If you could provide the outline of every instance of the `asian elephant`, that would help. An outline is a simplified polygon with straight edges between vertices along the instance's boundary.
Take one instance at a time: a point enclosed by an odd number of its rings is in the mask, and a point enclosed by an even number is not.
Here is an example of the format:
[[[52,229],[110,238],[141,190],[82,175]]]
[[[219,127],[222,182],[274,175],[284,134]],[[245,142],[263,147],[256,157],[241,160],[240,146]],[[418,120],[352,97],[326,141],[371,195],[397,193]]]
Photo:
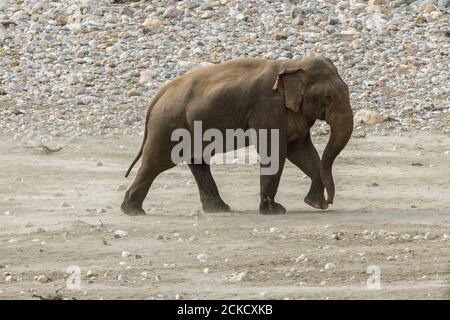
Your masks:
[[[136,162],[142,157],[142,164],[133,183],[126,192],[121,208],[123,212],[129,215],[145,215],[142,204],[154,179],[162,172],[177,165],[171,160],[171,151],[176,142],[171,140],[171,134],[175,129],[183,128],[192,133],[194,121],[202,121],[203,129],[216,128],[223,133],[227,128],[236,129],[279,129],[279,170],[274,174],[260,176],[260,201],[259,211],[263,214],[277,214],[286,213],[286,208],[274,201],[286,158],[310,177],[312,184],[304,201],[312,207],[323,210],[333,203],[335,188],[332,173],[332,166],[335,159],[348,142],[353,130],[353,113],[350,105],[348,88],[330,59],[319,56],[296,60],[271,60],[248,58],[234,60],[193,71],[171,81],[156,94],[147,112],[143,142],[139,152],[125,176],[127,177]],[[229,211],[230,207],[223,201],[211,173],[209,163],[201,162],[197,164],[188,164],[197,183],[204,212]],[[310,129],[317,119],[324,120],[330,125],[331,134],[321,159],[311,140]],[[327,192],[327,200],[324,196],[324,188]]]

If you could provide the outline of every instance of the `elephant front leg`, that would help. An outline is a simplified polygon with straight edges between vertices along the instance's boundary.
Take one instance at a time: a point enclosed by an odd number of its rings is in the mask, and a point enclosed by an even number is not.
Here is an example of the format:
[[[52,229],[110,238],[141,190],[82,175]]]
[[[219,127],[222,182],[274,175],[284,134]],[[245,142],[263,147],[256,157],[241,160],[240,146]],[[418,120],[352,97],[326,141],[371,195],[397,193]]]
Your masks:
[[[198,188],[202,205],[203,211],[207,213],[218,212],[225,212],[230,211],[230,207],[223,201],[220,195],[216,184],[210,170],[210,165],[204,163],[202,164],[189,164],[189,167],[196,181]]]
[[[320,157],[311,141],[311,137],[309,135],[304,139],[300,139],[289,143],[287,157],[289,161],[290,161],[307,175],[311,178],[311,186],[309,191],[304,200],[307,204],[315,208],[324,210],[328,208],[324,195],[324,187],[320,177]]]
[[[262,214],[284,214],[287,210],[280,204],[274,201],[278,189],[281,176],[286,158],[286,145],[284,136],[280,135],[279,139],[274,141],[270,138],[265,141],[258,141],[259,144],[263,143],[267,143],[267,150],[269,150],[270,156],[270,161],[264,161],[262,152],[261,144],[258,148],[258,152],[260,156],[260,194],[261,200],[259,208],[259,212]],[[273,145],[277,142],[277,146]]]

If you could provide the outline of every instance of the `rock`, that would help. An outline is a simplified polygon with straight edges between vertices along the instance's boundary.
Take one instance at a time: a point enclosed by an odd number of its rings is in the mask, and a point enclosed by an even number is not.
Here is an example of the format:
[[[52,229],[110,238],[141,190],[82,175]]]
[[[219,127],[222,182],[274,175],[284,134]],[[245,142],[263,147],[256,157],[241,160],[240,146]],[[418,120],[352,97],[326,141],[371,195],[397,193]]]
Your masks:
[[[128,232],[127,232],[123,230],[115,230],[114,233],[114,237],[117,238],[127,237],[128,236]]]
[[[324,267],[325,270],[331,270],[336,268],[336,265],[333,263],[327,263]]]
[[[283,231],[282,228],[276,227],[272,227],[268,230],[272,233],[281,233]]]
[[[340,232],[336,232],[338,233],[334,233],[330,235],[329,239],[332,240],[342,240],[342,235],[344,235]]]
[[[421,6],[420,4],[419,10],[426,13],[429,13],[440,10],[431,2],[424,2]]]
[[[287,39],[287,35],[286,34],[281,32],[278,32],[274,34],[275,41],[276,40],[283,40]]]
[[[149,31],[152,31],[159,30],[162,28],[163,24],[163,22],[159,19],[152,18],[148,18],[143,22],[143,26]]]
[[[153,81],[153,71],[149,70],[143,70],[145,71],[141,71],[139,80],[138,82],[143,85],[150,85]]]
[[[250,279],[249,275],[247,271],[243,271],[245,272],[241,272],[237,274],[236,279],[239,282],[244,282],[250,280]]]
[[[424,240],[433,240],[437,238],[438,236],[431,232],[427,232],[424,236]]]
[[[384,120],[382,116],[377,112],[373,110],[365,109],[361,109],[363,110],[358,110],[354,116],[354,119],[355,123],[360,123],[372,125],[382,123]]]
[[[127,93],[127,97],[131,97],[140,96],[141,94],[141,92],[137,90],[133,89],[131,91],[130,89]]]
[[[438,0],[438,7],[441,8],[445,9],[449,7],[450,7],[450,0]]]
[[[42,283],[47,283],[49,280],[47,276],[45,275],[41,275],[37,277],[36,280],[37,282]]]
[[[330,25],[336,25],[340,23],[339,19],[335,16],[330,15],[328,18],[327,24],[328,23]]]
[[[124,15],[130,17],[130,18],[134,16],[134,10],[129,7],[124,7],[121,12],[121,15]]]
[[[206,262],[210,259],[209,258],[208,254],[204,253],[197,255],[197,260],[199,260],[201,262]]]
[[[131,253],[127,251],[122,251],[121,256],[123,257],[127,257],[131,256]]]
[[[175,7],[168,7],[164,12],[162,16],[164,18],[175,18],[180,17],[183,13],[183,11]]]
[[[122,282],[128,282],[128,277],[125,275],[119,275],[115,277],[115,280]]]
[[[93,277],[97,276],[97,273],[91,270],[88,270],[86,274],[87,277]]]
[[[423,16],[418,16],[415,21],[418,24],[424,24],[428,22],[427,18],[426,18]]]

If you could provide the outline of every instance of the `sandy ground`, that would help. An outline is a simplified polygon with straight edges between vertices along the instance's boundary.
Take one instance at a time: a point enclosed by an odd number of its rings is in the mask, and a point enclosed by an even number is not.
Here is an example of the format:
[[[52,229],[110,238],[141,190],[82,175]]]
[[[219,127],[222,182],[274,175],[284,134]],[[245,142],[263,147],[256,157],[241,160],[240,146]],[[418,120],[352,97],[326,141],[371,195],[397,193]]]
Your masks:
[[[210,298],[289,299],[349,299],[425,298],[438,299],[447,297],[450,266],[450,242],[442,235],[450,233],[450,156],[444,153],[450,146],[450,136],[420,132],[380,137],[353,138],[334,166],[337,191],[335,203],[329,210],[322,212],[310,208],[302,201],[309,187],[309,180],[289,162],[285,168],[277,198],[290,212],[282,216],[262,216],[257,213],[259,188],[258,166],[254,165],[240,165],[214,166],[213,171],[223,198],[237,212],[208,214],[201,213],[197,190],[187,166],[179,166],[162,174],[154,183],[144,206],[149,215],[141,217],[127,217],[120,212],[119,207],[124,191],[118,191],[120,185],[129,185],[133,177],[126,179],[122,176],[139,148],[141,138],[87,138],[52,141],[51,146],[62,144],[63,150],[47,155],[34,143],[13,140],[12,136],[0,136],[0,299],[30,299],[33,292],[42,296],[53,295],[57,290],[62,297],[79,299],[120,298],[142,299],[157,298],[174,299],[178,294],[181,298],[198,299]],[[74,265],[81,269],[81,290],[66,289],[67,268]],[[381,273],[381,290],[369,290],[366,284],[368,278],[367,267],[377,265]],[[128,231],[128,236],[116,239],[112,233],[118,229]],[[366,231],[383,231],[376,239],[368,240]],[[46,283],[39,283],[33,279],[44,273],[50,280]],[[424,240],[423,235],[430,231],[439,237],[433,240]],[[210,257],[206,262],[200,262],[196,257],[204,252]],[[322,151],[326,137],[319,137],[315,142]],[[341,240],[330,240],[330,234],[341,232]],[[248,271],[242,281],[236,281],[235,274]],[[5,272],[14,272],[14,281],[6,281]],[[127,275],[128,283],[116,280],[116,275]],[[335,263],[336,269],[323,270],[326,263]],[[97,275],[94,280],[86,276],[88,269]],[[130,252],[131,256],[122,258],[122,251]],[[273,227],[280,228],[279,232],[270,232]],[[146,279],[140,274],[145,271],[149,274]],[[403,234],[408,234],[410,239],[401,239]]]

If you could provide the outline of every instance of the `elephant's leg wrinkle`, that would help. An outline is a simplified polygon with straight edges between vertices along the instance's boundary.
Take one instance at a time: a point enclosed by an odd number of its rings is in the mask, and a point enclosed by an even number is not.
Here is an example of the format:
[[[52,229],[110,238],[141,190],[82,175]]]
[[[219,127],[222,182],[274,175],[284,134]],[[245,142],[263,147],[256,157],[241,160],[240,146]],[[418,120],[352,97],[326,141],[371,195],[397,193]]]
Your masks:
[[[325,200],[324,193],[324,187],[320,175],[320,157],[311,140],[310,135],[308,137],[302,140],[297,140],[290,143],[289,142],[287,158],[290,161],[307,175],[311,178],[311,186],[309,191],[304,200],[307,204],[315,208],[324,210],[327,209],[328,205]]]
[[[210,170],[210,165],[205,163],[200,164],[190,164],[188,165],[196,181],[198,188],[203,209],[206,212],[217,212],[230,211],[230,207],[223,201],[220,195],[216,184]]]

